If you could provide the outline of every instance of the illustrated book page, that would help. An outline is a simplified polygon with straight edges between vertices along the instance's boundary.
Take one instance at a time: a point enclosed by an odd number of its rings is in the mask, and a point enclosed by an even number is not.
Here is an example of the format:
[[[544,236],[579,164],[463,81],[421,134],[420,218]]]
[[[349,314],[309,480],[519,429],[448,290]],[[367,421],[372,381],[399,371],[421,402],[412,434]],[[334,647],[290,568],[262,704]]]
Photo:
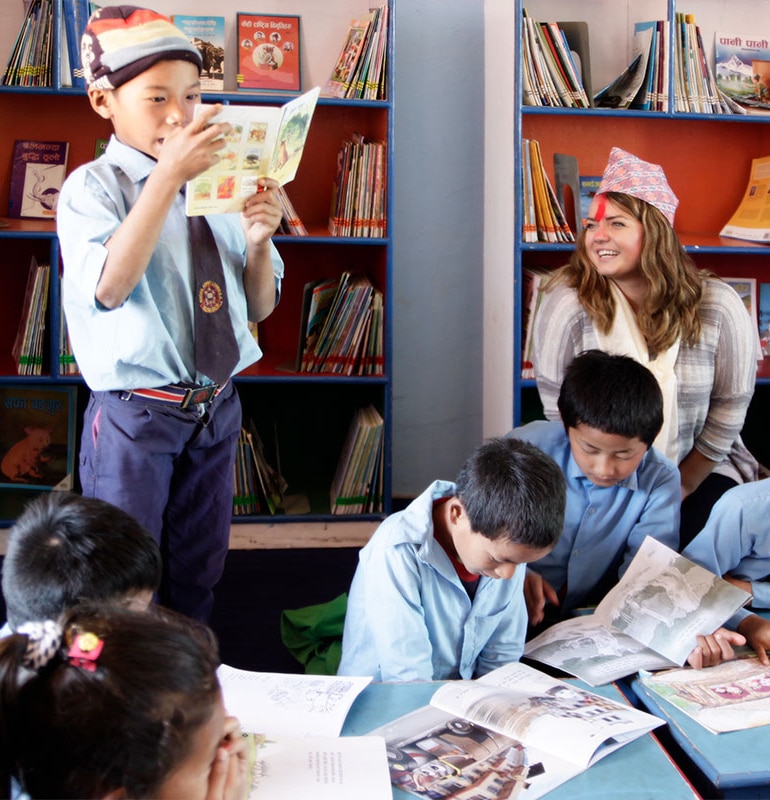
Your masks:
[[[535,799],[584,770],[607,754],[664,723],[660,719],[621,703],[550,677],[522,663],[513,662],[475,681],[449,681],[437,689],[429,705],[372,731],[387,741],[391,780],[395,786],[415,794],[434,798],[522,796]]]
[[[744,32],[716,32],[714,41],[715,69],[716,84],[719,90],[750,113],[763,114],[770,112],[770,35],[765,31],[752,34]]]
[[[745,657],[726,662],[707,669],[697,670],[688,667],[666,671],[642,677],[641,682],[646,688],[690,717],[713,733],[719,733],[751,728],[770,724],[770,669],[762,664],[753,652]]]
[[[205,214],[240,213],[245,199],[257,191],[257,182],[260,177],[274,178],[281,186],[293,180],[299,167],[320,89],[316,87],[282,106],[253,106],[227,105],[213,118],[212,122],[228,122],[232,127],[225,136],[226,144],[217,163],[186,184],[186,212],[188,216]],[[199,115],[205,106],[197,105],[194,114]]]
[[[257,89],[262,91],[295,92],[301,89],[300,16],[237,13],[238,56],[236,81],[239,89]]]
[[[696,644],[698,634],[711,633],[750,600],[751,596],[648,536],[619,582],[600,602],[593,614],[562,621],[528,642],[524,652],[527,657],[578,676],[591,685],[600,685],[642,669],[650,670],[682,665]]]
[[[16,140],[14,144],[8,210],[8,216],[51,219],[55,218],[60,189],[65,178],[69,144],[65,141],[48,141]]]
[[[242,670],[222,664],[217,671],[228,713],[238,718],[243,730],[254,733],[263,733],[272,737],[311,736],[333,737],[339,735],[348,712],[355,699],[371,681],[371,677],[343,677],[319,675],[294,675]]]

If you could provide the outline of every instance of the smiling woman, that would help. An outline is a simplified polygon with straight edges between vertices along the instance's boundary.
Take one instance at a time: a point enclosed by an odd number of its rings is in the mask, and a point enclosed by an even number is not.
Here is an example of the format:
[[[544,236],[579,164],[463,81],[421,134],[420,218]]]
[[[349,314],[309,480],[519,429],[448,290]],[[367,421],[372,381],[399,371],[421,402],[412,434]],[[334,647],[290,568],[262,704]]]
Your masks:
[[[678,201],[660,166],[642,160],[618,148],[614,148],[569,264],[557,271],[546,286],[533,333],[533,359],[539,392],[547,419],[558,419],[557,398],[566,368],[577,354],[592,348],[631,356],[649,368],[658,380],[664,397],[664,430],[657,444],[680,468],[682,497],[681,546],[685,546],[703,525],[714,502],[728,487],[757,478],[757,463],[739,437],[754,388],[758,350],[756,332],[739,296],[731,287],[712,274],[697,270],[672,228]]]

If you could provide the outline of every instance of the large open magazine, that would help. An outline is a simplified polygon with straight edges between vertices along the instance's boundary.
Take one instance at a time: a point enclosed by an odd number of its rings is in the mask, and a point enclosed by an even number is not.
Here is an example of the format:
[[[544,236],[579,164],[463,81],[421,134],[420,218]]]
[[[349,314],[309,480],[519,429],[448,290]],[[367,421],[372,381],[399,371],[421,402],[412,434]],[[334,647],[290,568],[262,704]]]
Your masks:
[[[441,685],[427,705],[371,732],[385,737],[392,784],[426,799],[473,797],[479,800],[514,796],[537,798],[588,768],[601,758],[662,724],[662,720],[621,703],[550,677],[526,665],[516,661],[474,681],[454,681]]]
[[[645,540],[620,581],[602,600],[591,615],[580,616],[557,623],[527,643],[524,653],[527,657],[575,675],[595,687],[641,670],[657,670],[682,665],[697,644],[697,634],[710,634],[750,600],[750,595],[648,536]]]

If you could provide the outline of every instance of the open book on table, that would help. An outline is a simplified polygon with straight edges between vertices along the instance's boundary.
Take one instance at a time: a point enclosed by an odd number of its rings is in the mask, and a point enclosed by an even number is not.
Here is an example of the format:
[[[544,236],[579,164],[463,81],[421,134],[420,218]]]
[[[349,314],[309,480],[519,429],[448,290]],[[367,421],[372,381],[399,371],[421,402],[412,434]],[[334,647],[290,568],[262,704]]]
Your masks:
[[[186,184],[186,212],[188,216],[240,212],[245,198],[257,191],[257,182],[260,177],[274,178],[282,186],[294,179],[300,163],[320,89],[316,87],[281,106],[224,105],[211,122],[228,122],[232,128],[224,137],[227,145],[219,152],[219,161]],[[195,111],[196,118],[206,106],[197,104]]]
[[[642,670],[658,670],[682,665],[697,643],[697,635],[712,633],[751,599],[750,595],[648,536],[645,540],[620,581],[603,599],[592,614],[561,621],[528,642],[523,653],[526,657],[575,675],[594,687]]]
[[[753,650],[745,648],[736,659],[705,669],[697,670],[687,667],[643,675],[640,682],[646,689],[672,705],[713,733],[719,733],[747,729],[770,724],[770,668],[762,665]]]
[[[521,663],[512,663],[474,681],[452,681],[442,685],[433,695],[429,705],[401,717],[371,732],[385,737],[392,783],[401,789],[427,798],[514,797],[538,798],[617,749],[664,723],[660,719],[621,703],[555,679]]]
[[[302,797],[317,800],[360,800],[362,787],[366,787],[366,800],[392,800],[384,740],[377,736],[339,737],[345,718],[355,699],[371,681],[371,677],[346,677],[255,672],[221,665],[217,672],[227,713],[238,718],[249,741],[252,781],[248,800],[297,800]]]

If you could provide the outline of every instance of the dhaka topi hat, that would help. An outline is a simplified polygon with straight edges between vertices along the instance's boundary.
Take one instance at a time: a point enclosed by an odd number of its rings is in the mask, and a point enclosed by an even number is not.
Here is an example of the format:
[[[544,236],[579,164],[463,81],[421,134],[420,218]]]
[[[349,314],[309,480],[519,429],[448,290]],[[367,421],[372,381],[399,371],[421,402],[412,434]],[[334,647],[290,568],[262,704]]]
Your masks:
[[[87,86],[102,89],[115,89],[148,69],[159,61],[170,60],[184,60],[193,63],[201,72],[202,62],[199,52],[180,29],[175,26],[167,17],[148,9],[125,5],[100,8],[91,15],[81,39],[81,58]]]
[[[664,171],[660,165],[647,162],[617,147],[613,147],[599,187],[595,194],[610,192],[623,193],[640,199],[657,208],[673,226],[675,212],[679,201],[668,183]]]

